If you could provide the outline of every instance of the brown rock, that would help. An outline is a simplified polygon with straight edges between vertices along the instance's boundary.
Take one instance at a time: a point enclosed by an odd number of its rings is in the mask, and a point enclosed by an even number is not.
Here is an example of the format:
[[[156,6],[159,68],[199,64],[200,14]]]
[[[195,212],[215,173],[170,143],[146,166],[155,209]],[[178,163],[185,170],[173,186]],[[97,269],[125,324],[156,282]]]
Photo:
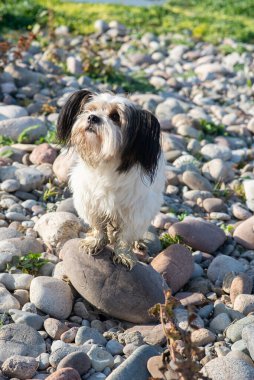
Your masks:
[[[190,189],[195,190],[212,191],[212,186],[209,181],[200,174],[197,172],[189,170],[186,170],[183,174],[182,179],[183,181]]]
[[[48,377],[47,376],[47,380],[81,380],[81,378],[79,374],[75,369],[71,368],[61,368],[63,369],[59,369]]]
[[[234,302],[236,298],[239,294],[251,294],[253,286],[253,282],[251,278],[246,274],[244,273],[242,273],[240,274],[234,278],[231,284],[230,291],[230,298],[233,305],[234,303]]]
[[[38,367],[38,363],[34,357],[25,356],[17,355],[13,355],[4,361],[2,368],[1,366],[4,375],[10,377],[10,378],[17,377],[21,380],[25,380],[31,378],[35,374],[36,370]]]
[[[45,330],[52,339],[59,340],[61,335],[65,332],[69,330],[69,327],[65,324],[58,320],[54,318],[49,318],[45,320],[44,325]]]
[[[194,330],[191,334],[191,342],[192,342],[194,346],[204,346],[210,343],[213,343],[216,339],[216,335],[212,332],[209,330],[205,328],[201,328],[197,330]]]
[[[148,360],[147,364],[147,368],[151,375],[153,379],[163,380],[167,379],[174,380],[180,379],[176,372],[169,368],[167,370],[165,374],[165,365],[162,360],[162,355],[159,356],[154,356],[149,359]]]
[[[125,334],[131,333],[138,332],[140,333],[145,343],[149,344],[150,345],[164,345],[166,341],[166,338],[161,324],[157,324],[159,325],[144,325],[134,326],[130,328],[125,331]]]
[[[252,312],[254,312],[254,295],[244,294],[240,294],[235,298],[234,305],[234,310],[236,310],[246,315]]]
[[[44,163],[48,163],[53,164],[53,163],[55,160],[57,155],[57,151],[47,143],[43,143],[35,147],[31,154],[30,154],[29,158],[32,163],[38,165]]]
[[[236,227],[235,231],[233,236],[237,243],[241,244],[244,247],[248,249],[254,249],[254,228],[253,230],[254,224],[254,216],[252,216],[244,221]]]
[[[148,313],[148,309],[157,303],[164,301],[163,282],[162,278],[151,266],[141,263],[137,263],[131,271],[122,265],[114,265],[112,259],[112,251],[107,247],[99,254],[95,256],[90,256],[80,249],[80,243],[81,239],[72,239],[65,243],[61,252],[61,257],[63,257],[64,267],[72,284],[79,293],[89,302],[97,308],[110,316],[135,323],[148,323],[154,320]]]
[[[226,240],[226,236],[223,230],[214,224],[209,222],[203,221],[196,219],[187,217],[181,222],[176,223],[169,228],[168,233],[173,236],[177,235],[181,237],[185,243],[193,248],[193,249],[203,251],[208,253],[212,253],[216,251],[224,242]]]
[[[232,205],[232,212],[235,218],[241,220],[245,220],[251,217],[252,215],[252,213],[245,208],[240,204],[238,203],[236,203]]]
[[[194,292],[196,293],[186,292],[180,292],[175,295],[175,298],[177,298],[183,306],[197,305],[201,305],[205,303],[206,302],[206,298],[202,293]]]
[[[53,170],[59,182],[64,183],[68,182],[69,174],[70,170],[75,163],[77,159],[77,156],[73,149],[68,149],[61,153],[55,160],[53,166]]]
[[[59,364],[58,363],[57,369],[66,368],[72,368],[76,370],[81,376],[87,373],[88,371],[91,367],[91,361],[87,354],[83,352],[79,351],[81,352],[74,352],[69,354],[62,359]]]
[[[191,252],[184,246],[179,244],[175,244],[168,247],[152,260],[151,265],[155,270],[161,274],[166,281],[168,285],[172,290],[173,294],[180,289],[189,280],[193,271],[194,261]]]
[[[226,212],[227,210],[227,208],[222,200],[218,198],[205,198],[203,202],[203,206],[206,212],[210,213],[213,212]]]
[[[77,332],[79,328],[80,327],[73,327],[67,331],[63,332],[60,338],[63,342],[67,343],[71,343],[75,341],[75,338],[77,334]]]

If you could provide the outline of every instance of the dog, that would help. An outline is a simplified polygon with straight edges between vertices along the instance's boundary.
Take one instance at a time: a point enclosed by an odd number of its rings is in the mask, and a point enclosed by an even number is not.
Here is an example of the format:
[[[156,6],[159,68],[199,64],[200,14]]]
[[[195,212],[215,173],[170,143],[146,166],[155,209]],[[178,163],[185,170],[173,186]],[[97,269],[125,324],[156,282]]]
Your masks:
[[[160,143],[160,125],[156,117],[148,111],[141,108],[126,97],[109,93],[96,93],[83,89],[73,93],[60,111],[57,126],[57,133],[59,141],[68,147],[73,147],[79,157],[70,175],[70,186],[73,193],[74,205],[80,217],[91,226],[92,232],[83,239],[81,246],[91,255],[98,253],[108,244],[113,245],[113,263],[122,263],[131,269],[137,263],[137,258],[133,251],[133,246],[144,248],[139,243],[152,220],[160,208],[163,198],[165,165]]]

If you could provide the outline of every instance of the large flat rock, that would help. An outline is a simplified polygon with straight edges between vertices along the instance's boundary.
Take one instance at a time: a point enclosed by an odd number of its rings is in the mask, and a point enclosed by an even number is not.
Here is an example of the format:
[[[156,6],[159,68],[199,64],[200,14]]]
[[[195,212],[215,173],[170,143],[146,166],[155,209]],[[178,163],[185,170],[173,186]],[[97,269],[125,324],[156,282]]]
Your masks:
[[[114,265],[111,257],[112,251],[106,247],[102,252],[95,256],[90,256],[78,248],[81,239],[72,239],[65,243],[62,249],[61,255],[63,258],[64,268],[72,284],[81,295],[89,302],[103,312],[113,317],[135,323],[148,323],[154,320],[148,313],[148,309],[157,303],[164,301],[163,286],[166,286],[160,274],[155,271],[151,266],[138,262],[130,272],[124,265]]]

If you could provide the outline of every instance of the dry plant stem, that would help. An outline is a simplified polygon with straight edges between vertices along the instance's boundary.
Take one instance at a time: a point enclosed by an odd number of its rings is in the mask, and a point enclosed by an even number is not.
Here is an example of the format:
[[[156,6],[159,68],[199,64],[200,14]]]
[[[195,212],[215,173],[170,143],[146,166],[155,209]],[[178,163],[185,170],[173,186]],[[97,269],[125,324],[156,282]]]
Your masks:
[[[200,373],[200,367],[199,363],[201,352],[198,347],[193,347],[191,340],[191,334],[189,327],[195,330],[196,326],[192,324],[196,316],[189,307],[188,310],[188,327],[186,330],[178,329],[174,321],[174,308],[179,305],[179,301],[173,297],[171,291],[167,290],[165,293],[165,304],[157,304],[149,311],[153,315],[159,317],[161,322],[163,331],[165,335],[168,349],[162,355],[163,367],[160,369],[162,373],[166,373],[168,369],[172,369],[169,362],[174,363],[174,370],[178,375],[180,380],[202,380],[209,379]],[[178,341],[183,342],[183,347],[179,346]]]

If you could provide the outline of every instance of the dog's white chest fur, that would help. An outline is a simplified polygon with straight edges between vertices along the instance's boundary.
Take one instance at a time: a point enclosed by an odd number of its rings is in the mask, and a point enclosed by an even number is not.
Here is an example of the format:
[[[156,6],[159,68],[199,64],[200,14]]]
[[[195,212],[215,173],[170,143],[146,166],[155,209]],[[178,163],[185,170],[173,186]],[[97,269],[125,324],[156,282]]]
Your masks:
[[[110,221],[116,221],[120,223],[124,240],[130,244],[137,240],[142,239],[144,233],[147,229],[153,218],[158,211],[162,202],[162,195],[164,187],[164,159],[162,154],[159,162],[157,172],[151,185],[146,177],[141,178],[141,172],[139,167],[135,166],[126,173],[120,173],[116,171],[117,163],[101,165],[95,168],[89,167],[81,158],[73,169],[70,178],[70,185],[73,192],[74,204],[79,216],[86,222],[91,225],[95,224],[106,219]]]

